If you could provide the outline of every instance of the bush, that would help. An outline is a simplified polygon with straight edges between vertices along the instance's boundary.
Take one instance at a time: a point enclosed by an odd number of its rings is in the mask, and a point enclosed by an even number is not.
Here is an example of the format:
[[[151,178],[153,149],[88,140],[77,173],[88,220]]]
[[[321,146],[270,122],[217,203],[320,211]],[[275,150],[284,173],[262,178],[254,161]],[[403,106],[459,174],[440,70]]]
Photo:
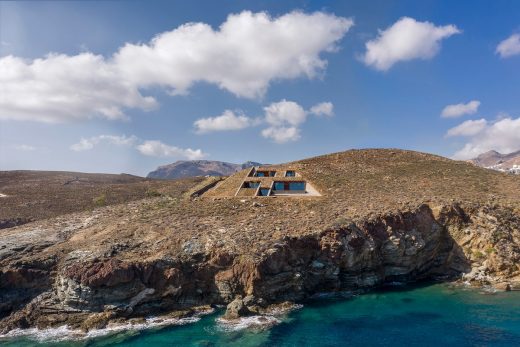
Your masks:
[[[107,195],[103,194],[99,196],[94,198],[93,201],[94,205],[97,207],[105,206],[106,204],[106,196]]]
[[[489,246],[491,247],[486,248],[485,252],[488,256],[489,255],[496,252],[496,251],[493,247]]]
[[[482,252],[478,251],[473,251],[472,255],[473,255],[474,258],[478,260],[484,258],[485,256]]]
[[[162,196],[162,193],[159,192],[155,190],[149,190],[146,192],[146,196],[149,197],[158,197]]]

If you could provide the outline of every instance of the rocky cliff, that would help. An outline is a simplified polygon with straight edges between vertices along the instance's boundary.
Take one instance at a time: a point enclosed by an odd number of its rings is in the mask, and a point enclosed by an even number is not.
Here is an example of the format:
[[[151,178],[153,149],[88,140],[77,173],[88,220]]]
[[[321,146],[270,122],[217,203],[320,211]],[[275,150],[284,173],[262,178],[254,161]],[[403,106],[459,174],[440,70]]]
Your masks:
[[[390,283],[405,283],[428,280],[459,280],[475,285],[487,285],[506,290],[520,289],[520,205],[517,200],[520,184],[516,177],[477,168],[471,165],[411,152],[395,151],[353,151],[295,163],[319,185],[325,196],[311,199],[255,198],[248,199],[194,198],[178,196],[161,196],[59,217],[0,231],[0,331],[22,328],[67,325],[85,330],[103,327],[109,322],[123,322],[152,314],[187,315],[202,306],[219,304],[228,305],[226,317],[230,319],[253,313],[260,313],[325,292],[365,290]],[[455,188],[464,181],[464,190]],[[377,180],[379,189],[371,187]],[[451,178],[447,182],[438,176]]]

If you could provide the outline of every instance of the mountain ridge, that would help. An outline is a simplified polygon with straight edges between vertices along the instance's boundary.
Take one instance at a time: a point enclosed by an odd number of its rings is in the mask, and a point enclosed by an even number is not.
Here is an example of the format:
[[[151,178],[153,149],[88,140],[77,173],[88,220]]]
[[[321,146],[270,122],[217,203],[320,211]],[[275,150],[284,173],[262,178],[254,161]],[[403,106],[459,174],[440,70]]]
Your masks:
[[[206,160],[181,160],[170,164],[161,165],[155,170],[148,173],[147,178],[162,179],[171,179],[202,176],[228,176],[245,168],[253,166],[263,165],[256,162],[250,161],[240,164],[230,163],[230,162]]]
[[[503,154],[495,150],[490,150],[479,155],[475,158],[468,160],[473,164],[482,167],[492,169],[499,171],[516,173],[517,170],[520,174],[520,169],[516,169],[520,166],[520,150],[505,154]]]

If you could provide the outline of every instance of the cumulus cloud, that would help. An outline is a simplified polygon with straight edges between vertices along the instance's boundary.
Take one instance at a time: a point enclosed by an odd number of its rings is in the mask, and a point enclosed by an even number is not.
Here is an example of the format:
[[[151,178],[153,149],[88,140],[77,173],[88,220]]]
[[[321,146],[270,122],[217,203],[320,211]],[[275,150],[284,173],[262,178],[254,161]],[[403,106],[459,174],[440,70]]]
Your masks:
[[[312,114],[317,116],[321,116],[330,117],[334,115],[333,106],[334,105],[330,102],[323,102],[313,106],[309,111]]]
[[[471,136],[475,135],[479,133],[486,128],[488,123],[484,118],[479,120],[468,120],[453,128],[449,129],[446,135],[449,137],[456,136]]]
[[[441,116],[445,118],[453,118],[463,116],[463,115],[474,114],[477,112],[480,105],[480,101],[473,100],[465,104],[463,103],[448,105],[442,110]]]
[[[297,127],[306,121],[307,115],[310,114],[329,117],[333,115],[333,104],[330,102],[324,102],[314,105],[308,112],[296,102],[283,99],[279,102],[275,102],[264,108],[264,114],[263,118],[252,118],[245,115],[243,111],[239,110],[237,111],[225,110],[222,115],[215,117],[202,118],[193,123],[197,133],[202,134],[212,132],[220,131],[239,130],[264,123],[269,124],[269,129],[265,129],[262,133],[264,137],[275,139],[275,142],[283,143],[292,140],[296,140],[300,138],[300,132]],[[282,137],[282,133],[287,134]]]
[[[288,101],[284,99],[279,102],[272,103],[268,106],[264,108],[265,114],[265,119],[267,123],[274,126],[278,126],[288,124],[295,126],[305,122],[307,113],[298,103],[292,101]]]
[[[276,127],[270,127],[263,129],[261,133],[264,137],[272,139],[275,142],[280,144],[285,143],[291,141],[297,141],[301,137],[299,128],[292,126],[293,127],[278,126]]]
[[[270,139],[277,143],[284,143],[297,140],[301,138],[301,132],[300,127],[306,120],[309,114],[329,117],[333,115],[333,104],[330,102],[323,102],[312,106],[309,110],[305,110],[302,106],[295,102],[282,99],[281,101],[272,103],[265,107],[263,117],[255,118],[248,117],[241,111],[234,111],[226,110],[222,115],[215,117],[203,118],[193,122],[197,133],[201,134],[219,131],[240,130],[245,128],[262,124],[269,126],[261,131],[261,135],[266,138]]]
[[[520,149],[520,118],[507,117],[491,122],[483,120],[473,121],[467,121],[458,126],[448,131],[448,135],[453,136],[463,136],[468,138],[467,143],[458,151],[452,156],[456,159],[470,159],[490,150],[495,150],[504,153],[509,153]]]
[[[283,99],[279,102],[275,102],[264,108],[265,114],[265,122],[270,126],[261,132],[263,137],[271,139],[275,142],[280,144],[292,141],[298,141],[301,137],[301,132],[299,127],[306,121],[308,115],[313,114],[317,116],[333,116],[333,104],[329,102],[325,102],[319,103],[311,107],[308,111],[295,102]]]
[[[185,94],[196,82],[206,82],[228,91],[239,97],[254,98],[263,96],[272,81],[305,77],[314,78],[323,72],[327,64],[321,53],[336,51],[338,42],[353,25],[353,20],[320,12],[311,13],[293,12],[274,18],[264,12],[256,13],[245,11],[238,14],[229,15],[217,30],[204,23],[187,23],[171,31],[159,34],[148,43],[137,44],[127,43],[112,56],[107,58],[87,52],[76,55],[51,54],[39,59],[26,60],[13,56],[0,57],[0,119],[27,120],[47,122],[57,122],[98,117],[113,119],[124,119],[125,109],[136,108],[147,110],[157,107],[157,101],[152,97],[141,94],[149,87],[165,88],[172,94]]]
[[[98,145],[104,143],[119,146],[133,147],[142,154],[147,156],[164,157],[173,157],[186,158],[191,160],[200,159],[208,155],[199,149],[195,150],[189,148],[185,149],[165,144],[157,140],[148,140],[144,141],[133,135],[129,136],[121,135],[101,135],[88,138],[83,138],[77,143],[70,146],[70,149],[78,152],[91,150]]]
[[[178,147],[172,146],[165,144],[160,141],[156,140],[150,140],[144,142],[136,147],[138,151],[142,154],[147,156],[162,157],[182,157],[186,158],[190,160],[195,160],[200,159],[206,156],[208,154],[203,153],[200,149],[194,150],[190,148],[184,149]]]
[[[516,55],[520,54],[520,34],[513,34],[508,38],[500,42],[496,49],[496,53],[500,55],[503,58],[507,58]]]
[[[237,111],[225,110],[220,116],[214,117],[203,118],[198,120],[194,122],[194,127],[196,128],[196,132],[200,134],[212,132],[221,131],[240,130],[254,125],[258,123],[258,121],[252,118],[247,117],[242,111]]]
[[[283,99],[279,102],[275,102],[264,108],[265,114],[265,120],[269,126],[261,132],[263,137],[272,139],[275,143],[284,143],[300,139],[300,129],[297,127],[306,121],[307,113],[302,106],[295,102]]]
[[[151,97],[142,96],[138,90],[138,86],[131,84],[118,74],[113,65],[109,63],[101,56],[88,53],[83,53],[75,56],[59,55],[49,55],[44,58],[28,61],[12,56],[0,57],[0,119],[27,120],[46,122],[59,122],[98,117],[110,119],[125,119],[123,108],[137,108],[148,110],[156,106],[156,101]]]
[[[128,137],[124,135],[120,136],[114,135],[101,135],[88,138],[82,138],[79,142],[74,144],[70,146],[70,149],[74,151],[84,151],[93,149],[97,145],[103,142],[119,146],[130,146],[135,144],[138,140],[138,138],[132,135],[133,136]]]
[[[385,71],[389,69],[396,63],[402,61],[407,61],[415,59],[431,59],[439,52],[441,40],[461,32],[455,25],[437,26],[429,22],[420,22],[408,17],[403,17],[391,26],[384,30],[380,30],[378,38],[376,38],[365,43],[366,52],[362,58],[362,60],[367,66],[371,66],[378,70]]]
[[[292,12],[274,19],[264,12],[256,13],[245,11],[239,14],[230,15],[217,31],[203,23],[191,23],[183,25],[172,31],[158,35],[148,44],[140,45],[126,44],[115,56],[116,63],[130,79],[145,86],[158,84],[171,88],[173,93],[185,93],[196,81],[204,81],[214,84],[239,96],[250,98],[262,97],[272,79],[290,79],[298,77],[313,78],[325,68],[327,62],[320,57],[320,52],[332,52],[336,50],[336,44],[353,25],[353,20],[319,12],[310,14]]]

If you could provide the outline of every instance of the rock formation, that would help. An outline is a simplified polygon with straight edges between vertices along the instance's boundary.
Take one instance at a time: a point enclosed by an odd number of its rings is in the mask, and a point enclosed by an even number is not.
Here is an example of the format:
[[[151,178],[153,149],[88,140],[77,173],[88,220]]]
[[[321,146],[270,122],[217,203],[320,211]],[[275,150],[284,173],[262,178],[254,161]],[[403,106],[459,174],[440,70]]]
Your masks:
[[[219,191],[227,189],[225,180],[200,197],[160,196],[58,217],[0,231],[0,331],[21,328],[67,325],[86,330],[153,314],[189,314],[198,307],[210,305],[228,305],[225,317],[229,319],[281,309],[319,293],[342,291],[361,291],[395,282],[404,283],[434,280],[460,280],[476,285],[488,285],[507,290],[520,289],[520,207],[518,199],[520,188],[518,177],[481,169],[469,164],[414,152],[391,150],[370,150],[345,152],[293,163],[320,186],[323,196],[312,198],[239,199],[219,197]]]

